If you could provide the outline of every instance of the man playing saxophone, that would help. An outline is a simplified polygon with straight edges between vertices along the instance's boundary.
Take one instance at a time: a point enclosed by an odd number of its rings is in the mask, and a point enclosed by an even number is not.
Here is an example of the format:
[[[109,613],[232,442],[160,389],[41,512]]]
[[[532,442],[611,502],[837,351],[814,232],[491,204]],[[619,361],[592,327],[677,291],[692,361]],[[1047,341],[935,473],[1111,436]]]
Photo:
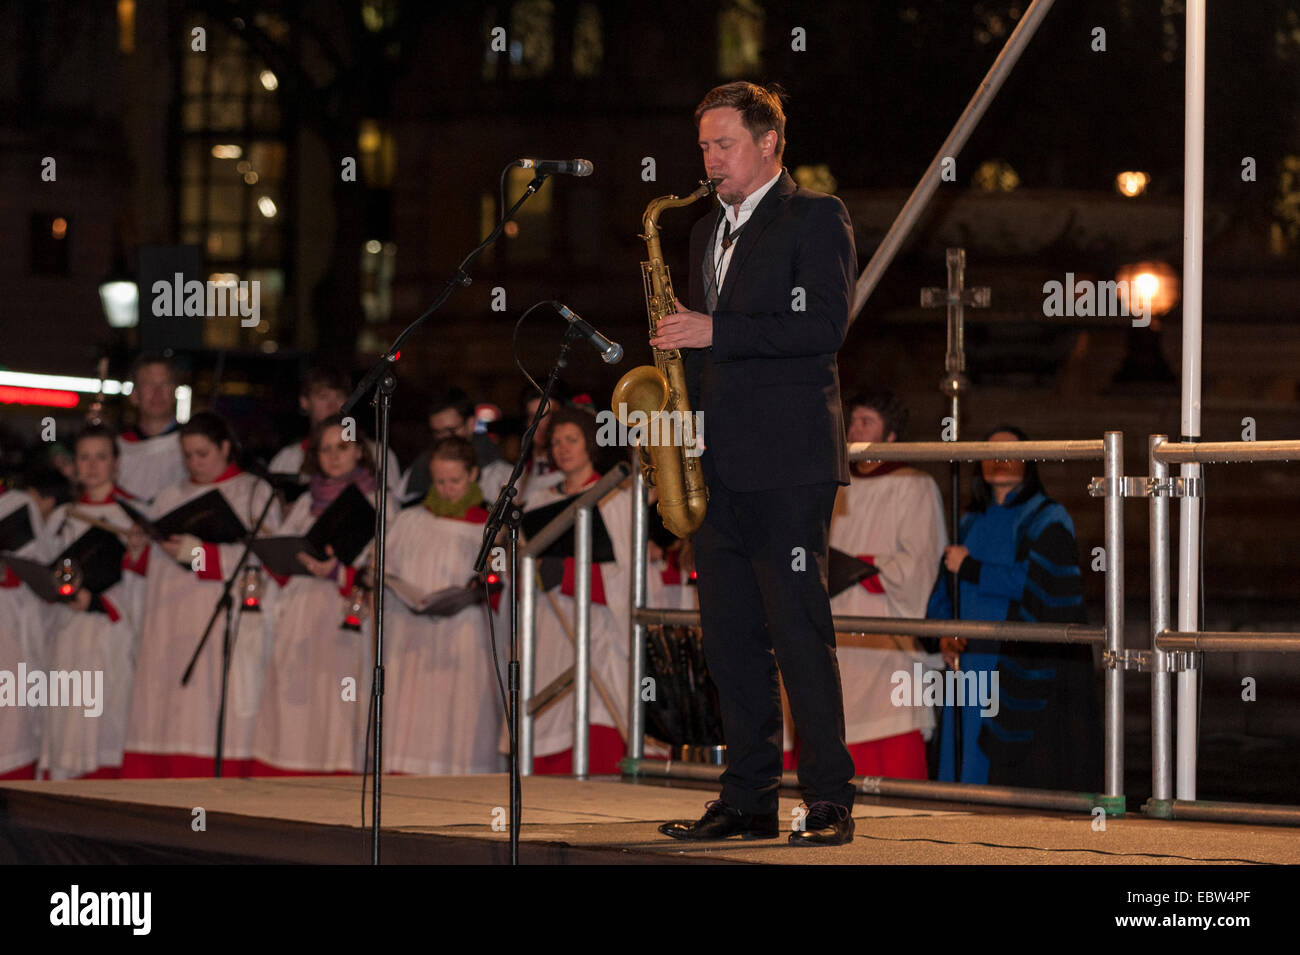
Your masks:
[[[839,845],[852,840],[853,764],[844,740],[843,704],[827,584],[828,533],[837,487],[850,482],[836,359],[848,326],[856,263],[851,224],[841,200],[798,187],[782,165],[785,119],[778,92],[739,81],[718,87],[707,95],[694,113],[706,174],[717,181],[719,204],[692,229],[689,306],[663,318],[650,345],[658,349],[684,348],[691,408],[702,410],[704,449],[702,460],[709,496],[706,517],[693,539],[707,664],[719,691],[727,755],[721,795],[700,820],[665,823],[659,831],[679,839],[774,838],[779,833],[778,790],[782,766],[782,720],[777,667],[784,682],[801,745],[799,777],[808,813],[796,817],[789,842],[804,845]]]

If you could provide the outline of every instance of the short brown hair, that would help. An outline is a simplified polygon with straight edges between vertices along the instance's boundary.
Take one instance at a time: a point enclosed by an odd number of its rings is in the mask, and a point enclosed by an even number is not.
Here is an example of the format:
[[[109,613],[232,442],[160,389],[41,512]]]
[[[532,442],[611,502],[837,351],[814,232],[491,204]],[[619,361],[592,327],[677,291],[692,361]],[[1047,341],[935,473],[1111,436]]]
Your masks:
[[[583,436],[586,453],[592,466],[598,470],[598,429],[594,414],[572,406],[558,407],[552,414],[549,422],[547,456],[551,464],[555,466],[550,454],[549,440],[554,438],[558,426],[568,424],[578,427]]]
[[[458,461],[463,465],[467,473],[477,467],[477,457],[472,442],[457,435],[451,435],[437,442],[433,448],[430,459],[430,470],[434,460]]]
[[[332,427],[342,427],[346,433],[348,428],[343,415],[339,413],[323,419],[314,426],[310,432],[305,450],[302,471],[309,476],[324,476],[318,460],[325,432]],[[355,442],[360,452],[359,465],[373,475],[377,473],[377,468],[368,443],[362,436],[356,436]]]
[[[779,162],[782,158],[785,142],[784,134],[786,119],[782,106],[784,91],[777,85],[762,87],[746,81],[737,81],[716,87],[707,94],[696,109],[695,118],[697,130],[704,112],[717,108],[735,108],[740,112],[743,123],[755,141],[769,130],[776,131],[777,139],[774,156]]]
[[[112,457],[116,460],[119,456],[119,450],[116,439],[117,435],[113,429],[105,425],[92,423],[85,426],[77,435],[73,442],[74,453],[77,446],[84,440],[99,438],[107,440],[110,446]]]

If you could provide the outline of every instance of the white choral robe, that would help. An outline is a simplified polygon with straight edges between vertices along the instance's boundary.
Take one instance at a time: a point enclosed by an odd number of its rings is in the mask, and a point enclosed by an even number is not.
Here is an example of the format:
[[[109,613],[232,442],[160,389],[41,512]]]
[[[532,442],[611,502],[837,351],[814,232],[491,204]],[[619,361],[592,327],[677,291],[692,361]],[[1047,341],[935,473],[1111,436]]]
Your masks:
[[[386,770],[419,775],[455,775],[501,771],[496,742],[503,711],[490,643],[487,615],[479,602],[450,617],[417,616],[390,590],[385,596],[385,651],[386,680],[383,750]],[[387,540],[386,573],[399,577],[426,593],[469,582],[484,530],[483,522],[437,517],[421,505],[403,510],[394,521]],[[508,652],[508,637],[497,628],[497,645],[502,654]]]
[[[254,741],[254,756],[258,761],[286,770],[320,772],[359,772],[363,769],[365,738],[373,663],[373,623],[369,614],[362,619],[360,632],[342,628],[348,603],[342,587],[356,575],[349,573],[338,582],[305,575],[291,576],[282,587],[272,578],[271,586],[278,588],[274,612],[274,651],[266,678]],[[311,494],[305,493],[297,499],[277,531],[277,536],[304,535],[318,519],[311,514]],[[371,545],[367,546],[352,565],[360,568],[370,562]],[[390,500],[390,521],[395,509]]]
[[[4,567],[0,558],[0,671],[12,674],[15,694],[22,691],[17,685],[19,663],[23,664],[28,672],[46,669],[49,643],[47,638],[49,622],[54,607],[37,597],[30,588]],[[17,700],[0,707],[0,775],[37,762],[40,750],[40,737],[43,714],[39,708],[15,705]],[[35,537],[15,552],[16,556],[31,560],[40,560],[44,551],[41,544],[42,519],[34,500],[25,492],[12,490],[0,494],[0,519],[25,507]]]
[[[303,471],[307,441],[303,439],[284,446],[274,455],[266,468],[272,475],[294,475],[306,481],[308,477]],[[390,447],[388,454],[388,487],[390,497],[399,495],[403,482],[403,474],[397,457]],[[373,459],[376,451],[376,443],[366,438],[366,443]]]
[[[214,757],[220,695],[225,613],[219,615],[187,687],[179,684],[209,617],[221,594],[222,578],[231,574],[243,550],[239,543],[204,548],[207,580],[188,565],[183,567],[153,543],[148,564],[145,609],[126,744],[126,753]],[[236,585],[232,610],[234,643],[227,700],[224,759],[245,759],[251,756],[253,732],[273,640],[272,622],[276,587],[264,586],[260,613],[245,613]],[[158,517],[216,488],[247,528],[256,522],[273,491],[267,483],[247,473],[239,472],[209,485],[186,481],[163,491],[153,503],[150,516]],[[279,527],[278,505],[273,504],[263,525],[263,534]],[[258,566],[252,555],[246,565]]]
[[[853,556],[868,555],[880,571],[877,580],[884,593],[872,593],[858,583],[831,599],[834,615],[915,618],[924,618],[947,539],[939,488],[931,476],[908,466],[884,474],[865,477],[853,476],[850,485],[839,489],[830,528],[830,545]],[[846,742],[851,744],[887,738],[919,729],[927,739],[935,726],[931,707],[893,706],[891,675],[903,670],[911,681],[915,661],[928,668],[941,666],[941,656],[926,654],[913,637],[895,636],[852,637],[856,644],[871,643],[870,648],[839,641],[838,656],[844,699]]]
[[[600,502],[599,511],[613,544],[615,561],[598,563],[607,603],[591,603],[590,640],[591,673],[602,680],[618,713],[618,723],[605,705],[593,679],[589,696],[589,724],[618,729],[620,722],[626,730],[628,724],[631,630],[631,534],[630,491],[616,488]],[[559,585],[547,594],[539,590],[537,596],[534,692],[538,692],[575,663],[575,647],[564,631],[566,626],[576,635],[574,621],[575,598],[561,594]],[[534,756],[554,755],[572,748],[574,739],[575,692],[572,688],[534,720]],[[546,486],[533,485],[524,503],[525,511],[555,503],[565,497],[557,482]]]
[[[151,501],[163,491],[187,479],[180,442],[179,427],[173,426],[170,430],[150,438],[142,437],[136,429],[130,429],[118,437],[119,459],[117,485],[134,497],[146,502]]]
[[[136,648],[144,603],[145,577],[125,568],[119,581],[100,595],[117,619],[104,612],[81,612],[66,604],[52,605],[50,670],[83,672],[103,672],[99,715],[87,715],[84,707],[47,707],[45,715],[39,771],[53,780],[66,779],[88,774],[104,767],[121,767],[127,720],[130,710]],[[95,503],[83,499],[75,504],[59,506],[52,514],[42,536],[42,559],[49,562],[92,527],[68,512],[73,509],[126,530],[132,525],[129,518],[115,501]]]

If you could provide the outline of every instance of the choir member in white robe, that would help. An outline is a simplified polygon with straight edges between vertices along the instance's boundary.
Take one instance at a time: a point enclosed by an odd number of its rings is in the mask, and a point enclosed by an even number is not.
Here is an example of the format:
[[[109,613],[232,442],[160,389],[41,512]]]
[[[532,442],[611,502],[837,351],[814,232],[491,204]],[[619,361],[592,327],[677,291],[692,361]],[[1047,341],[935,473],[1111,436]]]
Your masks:
[[[28,672],[47,669],[48,619],[53,608],[38,597],[0,557],[0,674],[11,674],[14,684],[0,687],[0,779],[34,779],[39,755],[42,714],[39,708],[17,705],[17,695],[23,691],[16,683],[21,663]],[[45,519],[32,496],[24,491],[0,489],[0,520],[24,510],[33,537],[14,551],[15,556],[30,560],[42,560],[41,530]]]
[[[222,665],[225,612],[219,615],[187,686],[181,687],[180,681],[222,590],[223,578],[232,573],[244,548],[241,543],[213,544],[183,534],[151,545],[148,553],[146,601],[122,777],[213,776]],[[152,517],[159,517],[214,489],[223,496],[245,528],[252,528],[273,496],[269,484],[241,470],[235,462],[233,438],[226,423],[214,413],[199,413],[182,427],[182,445],[189,479],[161,493],[152,505]],[[264,677],[271,653],[275,587],[263,587],[260,613],[246,611],[237,583],[231,614],[233,642],[224,736],[224,776],[247,775],[251,767],[252,740]],[[273,533],[279,524],[278,507],[272,501],[261,531]],[[256,575],[264,573],[252,557],[246,564]]]
[[[303,552],[297,557],[313,576],[272,577],[280,589],[275,602],[275,646],[264,689],[254,744],[255,774],[329,773],[346,774],[362,772],[373,658],[371,617],[358,618],[352,630],[344,627],[349,600],[357,583],[358,569],[370,563],[370,545],[348,566],[336,559],[318,560]],[[318,421],[309,439],[309,488],[291,506],[276,533],[280,536],[304,536],[324,511],[350,485],[354,485],[375,505],[374,463],[365,445],[356,441],[337,414]],[[396,512],[395,502],[390,501],[390,515]]]
[[[923,618],[947,540],[940,489],[930,475],[897,462],[854,462],[850,485],[839,489],[830,527],[830,546],[879,567],[879,573],[831,598],[834,615],[884,617]],[[932,734],[935,722],[931,707],[894,704],[895,673],[906,673],[909,685],[917,662],[925,669],[942,667],[940,657],[923,652],[915,638],[895,635],[841,637],[838,654],[845,706],[846,738],[858,775],[919,779],[927,778],[924,741]],[[906,424],[906,410],[890,392],[872,391],[846,401],[849,442],[895,441]]]
[[[453,775],[501,771],[503,765],[497,751],[498,730],[503,720],[500,684],[490,644],[487,614],[481,600],[446,618],[415,614],[390,588],[385,600],[385,660],[387,675],[384,717],[384,767],[390,772],[425,775]],[[478,484],[473,448],[467,440],[454,435],[437,443],[430,458],[431,486],[422,504],[402,511],[395,520],[387,541],[386,572],[425,594],[469,583],[488,516]],[[498,648],[506,647],[498,631]]]
[[[83,519],[88,517],[122,530],[127,552],[123,555],[121,580],[94,596],[83,586],[70,603],[52,605],[50,670],[81,674],[83,686],[90,675],[98,694],[90,713],[82,706],[48,706],[45,711],[39,774],[49,779],[114,778],[120,774],[127,719],[130,707],[135,654],[144,599],[144,578],[141,572],[147,540],[113,497],[127,494],[113,483],[118,459],[114,434],[103,426],[89,425],[75,442],[76,475],[82,494],[78,501],[57,508],[44,528],[41,559],[49,563],[95,525]]]
[[[626,751],[630,658],[630,611],[631,537],[630,491],[618,488],[603,497],[598,509],[613,544],[614,560],[593,564],[590,656],[593,679],[590,695],[589,768],[590,774],[615,774]],[[551,462],[564,476],[559,484],[530,488],[523,506],[526,511],[549,505],[575,494],[600,480],[591,460],[597,448],[594,416],[578,409],[558,409],[552,415],[549,432]],[[539,691],[575,663],[575,648],[565,629],[573,631],[575,559],[566,557],[562,585],[547,593],[538,593],[536,620],[535,687]],[[571,774],[575,706],[572,688],[534,720],[534,773]],[[597,687],[597,678],[610,698],[608,706]]]
[[[485,503],[489,510],[512,470],[512,465],[503,460],[495,443],[487,433],[476,433],[477,422],[475,405],[461,389],[453,388],[442,395],[431,405],[428,422],[432,437],[432,445],[418,455],[401,478],[398,495],[403,505],[408,506],[423,500],[430,487],[430,459],[433,446],[448,437],[460,437],[472,443],[479,472],[477,483],[483,492]]]
[[[170,360],[162,357],[145,355],[137,359],[133,372],[133,388],[128,400],[137,409],[138,419],[136,425],[125,430],[118,436],[119,460],[117,484],[134,497],[149,502],[163,490],[185,480],[187,476],[181,451],[179,426],[176,420],[176,372]]]
[[[352,388],[343,372],[333,368],[317,367],[308,370],[301,383],[299,399],[300,410],[309,418],[309,436],[286,445],[273,456],[268,466],[269,473],[298,477],[305,483],[310,477],[306,464],[310,434],[323,420],[338,415]],[[388,452],[388,486],[390,494],[397,495],[401,489],[402,474],[397,457],[390,448]],[[366,439],[371,458],[376,460],[376,444]]]

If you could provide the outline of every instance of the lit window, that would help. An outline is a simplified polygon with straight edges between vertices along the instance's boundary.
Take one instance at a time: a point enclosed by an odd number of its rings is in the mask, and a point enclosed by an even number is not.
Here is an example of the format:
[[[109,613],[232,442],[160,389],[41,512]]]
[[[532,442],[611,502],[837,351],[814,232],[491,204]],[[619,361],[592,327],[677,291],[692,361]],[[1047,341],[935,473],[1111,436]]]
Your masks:
[[[123,54],[133,54],[135,45],[135,19],[136,7],[135,0],[117,0],[118,40],[119,52]]]
[[[761,72],[761,52],[763,41],[764,13],[759,3],[754,0],[730,0],[719,14],[718,72],[721,77],[734,79]]]
[[[539,77],[552,72],[554,55],[554,5],[552,0],[520,0],[513,5],[508,37],[511,76],[518,78]]]
[[[578,10],[573,41],[573,74],[579,77],[594,77],[600,73],[603,56],[602,24],[599,9],[595,3],[580,3]]]

